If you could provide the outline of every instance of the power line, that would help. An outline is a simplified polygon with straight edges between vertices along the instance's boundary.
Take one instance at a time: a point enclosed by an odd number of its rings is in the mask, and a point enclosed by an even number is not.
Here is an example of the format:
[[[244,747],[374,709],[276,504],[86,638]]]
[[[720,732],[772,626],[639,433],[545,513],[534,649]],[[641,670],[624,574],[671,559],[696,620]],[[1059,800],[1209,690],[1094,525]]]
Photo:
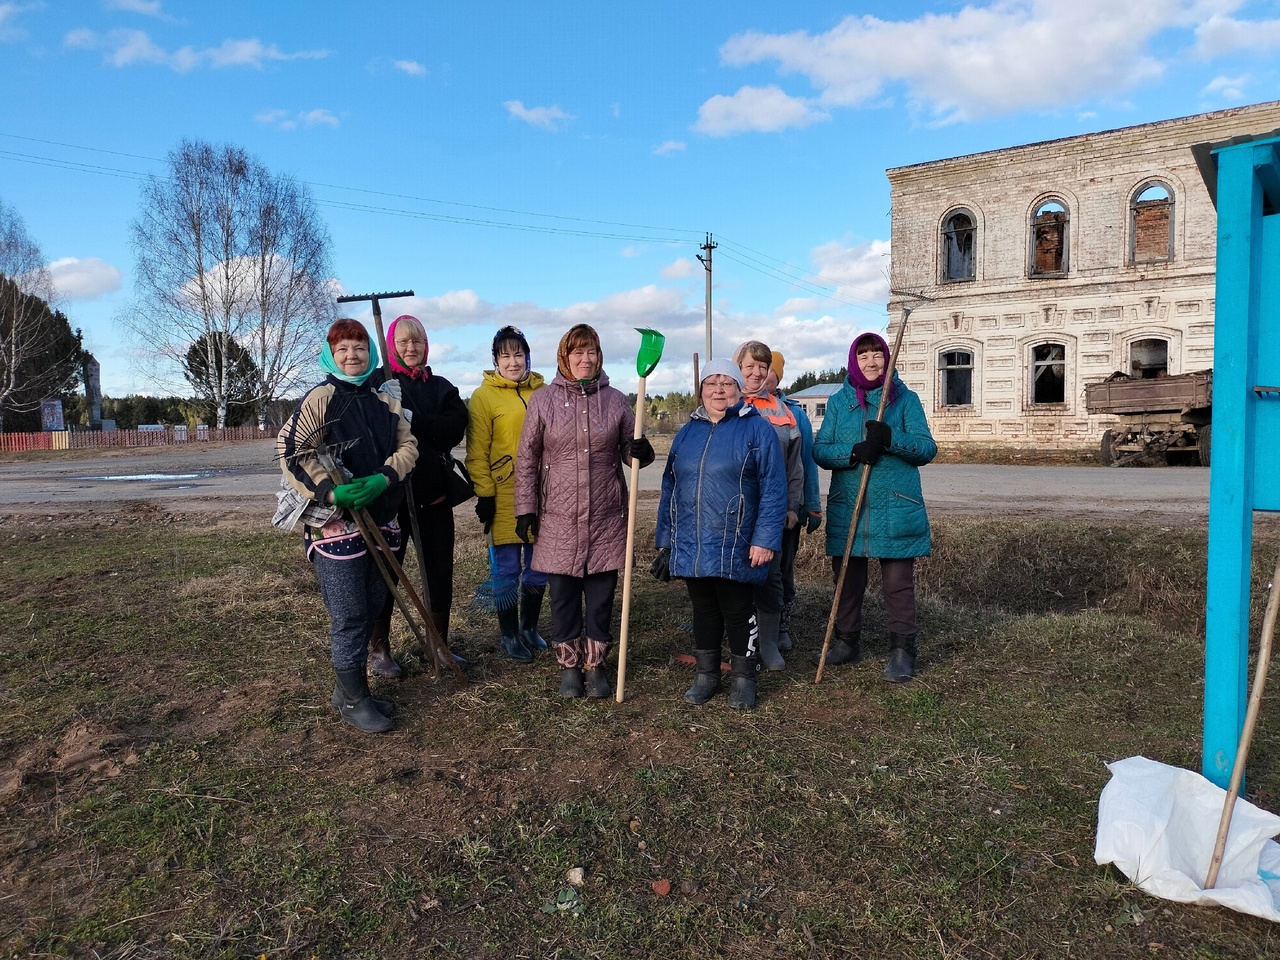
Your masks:
[[[797,284],[830,299],[850,305],[867,305],[878,308],[883,313],[884,306],[882,302],[855,297],[848,297],[828,291],[837,291],[838,287],[827,285],[825,277],[773,257],[731,240],[725,241],[722,237],[721,243],[739,254],[736,258],[726,251],[724,255],[743,265],[774,278]],[[782,268],[775,268],[740,251],[748,250],[767,260],[780,264]]]
[[[847,299],[832,291],[831,287],[823,287],[762,267],[722,249],[721,256],[761,274],[793,287],[799,287],[822,298],[860,310],[878,313],[884,313],[883,306],[874,301],[866,300]]]

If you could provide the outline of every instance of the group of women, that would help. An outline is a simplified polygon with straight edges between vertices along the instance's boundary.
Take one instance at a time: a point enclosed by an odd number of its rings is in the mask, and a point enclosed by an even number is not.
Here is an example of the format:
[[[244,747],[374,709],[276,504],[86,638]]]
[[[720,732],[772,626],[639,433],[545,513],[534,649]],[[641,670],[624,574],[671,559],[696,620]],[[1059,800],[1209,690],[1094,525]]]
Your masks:
[[[454,523],[448,492],[451,451],[466,435],[466,463],[477,497],[475,509],[491,546],[492,577],[514,588],[496,602],[501,649],[513,660],[529,663],[547,645],[537,625],[548,592],[561,697],[605,698],[613,694],[605,662],[614,639],[611,626],[618,573],[625,565],[628,500],[624,469],[654,462],[650,441],[634,437],[634,421],[627,397],[609,384],[598,334],[587,324],[574,325],[560,340],[552,382],[532,371],[529,342],[514,326],[501,328],[492,340],[493,366],[465,406],[453,385],[430,370],[426,332],[419,320],[399,316],[387,332],[388,375],[379,370],[378,351],[359,322],[340,319],[330,330],[320,355],[325,380],[306,394],[278,437],[278,453],[290,493],[303,503],[304,540],[330,620],[330,647],[337,680],[330,703],[348,724],[366,732],[390,730],[392,703],[371,696],[366,675],[399,676],[388,642],[393,601],[375,555],[381,541],[400,558],[416,511],[434,627],[447,644],[452,596]],[[712,359],[701,368],[696,412],[674,438],[665,468],[655,536],[655,577],[684,579],[692,607],[696,669],[686,701],[703,704],[722,690],[721,647],[727,642],[730,654],[729,707],[754,709],[759,669],[783,669],[782,653],[790,649],[788,585],[801,525],[813,533],[821,521],[815,464],[831,471],[826,547],[838,583],[860,479],[870,471],[837,607],[836,632],[826,663],[853,663],[861,660],[861,617],[869,557],[879,558],[890,630],[889,681],[909,680],[915,670],[916,640],[913,558],[930,552],[929,531],[917,470],[937,453],[918,398],[895,374],[886,384],[889,350],[878,334],[862,334],[850,345],[848,380],[830,401],[816,439],[798,406],[777,391],[782,359],[757,340],[742,345],[732,360]]]

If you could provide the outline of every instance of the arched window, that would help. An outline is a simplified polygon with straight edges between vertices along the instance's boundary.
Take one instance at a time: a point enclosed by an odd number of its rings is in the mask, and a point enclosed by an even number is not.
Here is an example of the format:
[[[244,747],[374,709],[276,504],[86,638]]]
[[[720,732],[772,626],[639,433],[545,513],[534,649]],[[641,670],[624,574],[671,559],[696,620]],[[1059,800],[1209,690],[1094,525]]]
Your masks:
[[[1168,341],[1159,337],[1134,341],[1130,346],[1130,375],[1135,378],[1149,379],[1168,376]]]
[[[1065,346],[1060,343],[1047,343],[1033,346],[1031,369],[1032,375],[1031,404],[1065,404],[1066,389],[1065,362],[1066,357]]]
[[[974,363],[974,356],[971,351],[957,349],[940,353],[938,358],[939,380],[938,396],[942,407],[954,407],[971,406],[973,402],[972,389],[972,379]]]
[[[1174,201],[1172,193],[1164,183],[1151,182],[1140,187],[1131,200],[1130,207],[1129,242],[1130,262],[1136,263],[1169,261],[1173,256]]]
[[[1069,267],[1069,216],[1066,206],[1059,200],[1051,199],[1041,203],[1035,210],[1031,224],[1031,244],[1029,268],[1029,277],[1057,277],[1067,274]]]
[[[976,229],[974,216],[966,210],[959,210],[947,216],[943,223],[942,236],[942,282],[973,280],[975,276],[975,247]]]

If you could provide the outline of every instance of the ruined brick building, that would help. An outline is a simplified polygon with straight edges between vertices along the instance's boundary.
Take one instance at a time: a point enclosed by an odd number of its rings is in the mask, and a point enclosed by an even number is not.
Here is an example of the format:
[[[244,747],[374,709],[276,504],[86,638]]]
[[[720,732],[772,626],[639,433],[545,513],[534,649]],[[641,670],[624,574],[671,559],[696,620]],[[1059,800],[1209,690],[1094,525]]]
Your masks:
[[[890,333],[895,335],[904,304],[913,305],[899,360],[901,377],[919,393],[938,441],[1043,448],[1094,447],[1107,424],[1085,412],[1084,387],[1119,370],[1134,376],[1176,375],[1213,366],[1216,222],[1215,211],[1190,147],[1280,129],[1280,102],[1268,103],[890,169],[893,289],[925,295],[934,302],[916,302],[895,293],[890,302]]]

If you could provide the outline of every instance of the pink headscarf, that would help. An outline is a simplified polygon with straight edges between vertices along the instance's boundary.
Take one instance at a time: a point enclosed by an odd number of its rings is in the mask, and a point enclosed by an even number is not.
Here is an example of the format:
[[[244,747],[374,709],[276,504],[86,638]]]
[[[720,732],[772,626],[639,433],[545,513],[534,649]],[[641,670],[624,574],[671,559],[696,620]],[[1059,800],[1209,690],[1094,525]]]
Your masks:
[[[415,317],[407,314],[398,316],[389,326],[386,334],[387,346],[387,356],[393,373],[403,374],[415,379],[426,380],[430,375],[427,361],[429,354],[429,342],[423,324]],[[395,335],[397,327],[401,321],[409,321],[421,331],[424,339],[424,353],[421,366],[411,369],[404,365],[395,347]]]
[[[889,348],[885,340],[877,334],[869,332],[858,335],[851,345],[847,364],[848,380],[854,386],[859,406],[866,412],[866,396],[868,392],[884,385],[884,373],[873,381],[863,375],[857,362],[858,347],[870,341],[876,343],[884,358],[884,368],[887,373],[890,356]],[[892,382],[889,383],[886,406],[892,401]]]

